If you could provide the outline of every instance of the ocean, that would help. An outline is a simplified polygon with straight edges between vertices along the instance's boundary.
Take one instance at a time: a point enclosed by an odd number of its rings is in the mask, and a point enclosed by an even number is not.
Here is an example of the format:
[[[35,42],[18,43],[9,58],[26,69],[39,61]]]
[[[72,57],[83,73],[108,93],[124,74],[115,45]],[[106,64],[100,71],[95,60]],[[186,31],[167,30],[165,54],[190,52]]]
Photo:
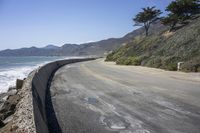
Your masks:
[[[29,73],[38,67],[50,62],[61,59],[72,58],[74,57],[58,57],[54,56],[50,57],[46,57],[42,56],[43,57],[37,56],[28,56],[26,57],[0,57],[0,93],[7,92],[10,86],[11,87],[15,86],[16,79],[22,79],[26,78]]]

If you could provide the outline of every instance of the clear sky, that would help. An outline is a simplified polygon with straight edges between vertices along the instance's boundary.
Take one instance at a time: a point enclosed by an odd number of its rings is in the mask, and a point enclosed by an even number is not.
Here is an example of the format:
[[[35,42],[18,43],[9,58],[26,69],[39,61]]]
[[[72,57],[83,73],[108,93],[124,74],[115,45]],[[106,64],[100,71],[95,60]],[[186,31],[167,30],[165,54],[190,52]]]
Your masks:
[[[60,46],[66,43],[76,43],[78,44],[92,41],[96,41],[112,37],[119,37],[123,36],[134,29],[132,19],[141,9],[142,7],[151,6],[155,6],[163,11],[168,4],[172,0],[0,0],[0,50],[9,48],[10,49],[25,47],[29,47],[33,46],[42,47],[49,44],[52,44]]]

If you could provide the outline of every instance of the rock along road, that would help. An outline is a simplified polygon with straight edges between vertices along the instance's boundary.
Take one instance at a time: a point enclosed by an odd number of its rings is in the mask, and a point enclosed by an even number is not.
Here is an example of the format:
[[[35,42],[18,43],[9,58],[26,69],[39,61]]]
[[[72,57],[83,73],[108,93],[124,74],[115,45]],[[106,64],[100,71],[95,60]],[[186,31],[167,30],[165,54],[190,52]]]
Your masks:
[[[125,133],[200,133],[200,73],[192,73],[172,72],[151,68],[136,66],[119,66],[112,63],[104,62],[102,58],[94,61],[89,61],[67,65],[61,68],[55,73],[50,86],[52,103],[58,123],[63,133]]]

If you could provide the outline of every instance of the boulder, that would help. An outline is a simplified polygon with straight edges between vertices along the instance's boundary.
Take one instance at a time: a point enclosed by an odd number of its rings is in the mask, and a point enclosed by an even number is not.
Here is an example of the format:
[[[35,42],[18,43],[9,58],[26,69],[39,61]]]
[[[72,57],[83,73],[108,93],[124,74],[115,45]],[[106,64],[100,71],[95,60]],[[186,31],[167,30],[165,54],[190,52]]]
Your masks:
[[[8,97],[8,95],[5,96],[0,100],[4,102],[7,101]]]
[[[13,115],[12,115],[8,117],[3,121],[4,123],[5,124],[6,124],[12,121],[13,117]]]
[[[8,91],[16,90],[16,87],[14,86],[10,86],[12,87],[9,87]]]
[[[9,91],[6,93],[9,95],[14,95],[18,92],[17,91],[16,89],[13,89]]]
[[[25,80],[17,79],[16,82],[16,88],[17,90],[22,88],[24,81]]]
[[[5,126],[4,122],[0,120],[0,128],[4,127]]]
[[[1,106],[0,115],[0,120],[4,120],[9,116],[13,114],[14,114],[15,110],[16,110],[16,106],[19,100],[20,100],[20,96],[16,94],[16,95],[9,96],[7,99],[8,100],[4,102],[2,108]]]

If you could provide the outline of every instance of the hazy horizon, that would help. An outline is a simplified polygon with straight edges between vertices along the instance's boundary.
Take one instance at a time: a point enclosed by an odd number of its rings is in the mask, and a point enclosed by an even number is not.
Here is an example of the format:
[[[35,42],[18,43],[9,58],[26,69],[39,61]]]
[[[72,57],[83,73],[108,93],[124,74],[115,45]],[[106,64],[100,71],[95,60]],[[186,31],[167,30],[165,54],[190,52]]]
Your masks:
[[[52,0],[47,1],[33,0],[19,0],[15,1],[1,0],[0,3],[0,18],[1,16],[0,27],[1,31],[0,32],[0,46],[1,44],[0,50],[7,49],[14,49],[24,47],[29,47],[34,46],[39,47],[43,47],[50,44],[60,46],[67,43],[76,44],[82,44],[82,43],[98,41],[109,38],[116,38],[121,37],[130,32],[137,28],[133,27],[133,23],[132,18],[140,11],[142,7],[151,6],[155,6],[163,11],[168,4],[172,0],[137,0],[131,1],[117,0],[119,1],[111,0],[100,0],[102,1],[94,0],[87,0],[83,1],[79,0],[60,0],[56,1]]]

